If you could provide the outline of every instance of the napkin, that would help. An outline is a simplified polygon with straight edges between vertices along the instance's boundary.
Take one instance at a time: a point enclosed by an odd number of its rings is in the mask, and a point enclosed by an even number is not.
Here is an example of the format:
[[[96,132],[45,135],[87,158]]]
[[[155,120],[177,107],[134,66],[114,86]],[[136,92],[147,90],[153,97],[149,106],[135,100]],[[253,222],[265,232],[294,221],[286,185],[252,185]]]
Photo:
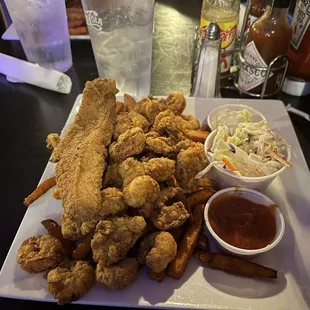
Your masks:
[[[61,72],[54,70],[45,68],[35,64],[12,57],[2,53],[0,53],[0,73],[6,75],[8,81],[17,83],[26,83],[46,89],[65,94],[69,94],[71,92],[72,84],[71,78],[65,74]]]

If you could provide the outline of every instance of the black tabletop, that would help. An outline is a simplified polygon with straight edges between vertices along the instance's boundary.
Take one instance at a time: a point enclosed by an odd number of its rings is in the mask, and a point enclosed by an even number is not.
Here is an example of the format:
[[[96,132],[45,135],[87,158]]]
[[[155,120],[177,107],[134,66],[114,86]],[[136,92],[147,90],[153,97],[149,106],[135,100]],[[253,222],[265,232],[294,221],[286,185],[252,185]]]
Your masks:
[[[22,203],[24,198],[35,188],[42,174],[50,155],[49,151],[45,147],[45,140],[48,133],[53,132],[60,132],[68,116],[77,95],[82,92],[85,82],[98,76],[90,41],[72,41],[72,50],[74,66],[68,73],[74,82],[71,94],[67,95],[60,94],[24,84],[14,84],[7,82],[5,77],[0,74],[0,124],[1,138],[0,164],[1,182],[0,191],[1,195],[0,220],[0,265],[1,267],[17,230],[26,210]],[[201,0],[161,0],[156,3],[155,15],[156,21],[153,50],[153,63],[151,91],[153,95],[167,95],[172,91],[179,91],[188,96],[191,84],[190,80],[192,61],[193,35],[195,27],[199,22]],[[310,166],[310,123],[298,116],[292,115],[291,119],[308,164]],[[44,307],[44,309],[56,309],[57,305],[7,299],[0,299],[0,309],[34,309]],[[310,97],[292,97],[281,93],[279,99],[310,114]],[[1,51],[24,59],[20,43],[10,43],[1,41],[0,46]],[[83,308],[76,305],[66,305],[67,308]]]

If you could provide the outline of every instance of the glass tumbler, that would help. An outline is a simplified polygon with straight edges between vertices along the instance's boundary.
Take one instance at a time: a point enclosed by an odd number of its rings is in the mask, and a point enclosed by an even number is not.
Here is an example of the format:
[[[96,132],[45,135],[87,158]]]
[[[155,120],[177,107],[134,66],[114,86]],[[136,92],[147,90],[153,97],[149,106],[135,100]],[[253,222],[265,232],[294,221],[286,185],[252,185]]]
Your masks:
[[[154,18],[154,0],[82,0],[84,10],[98,71],[100,77],[109,78],[115,78],[121,94],[126,93],[139,97],[148,95],[150,91],[152,52],[153,24]]]
[[[72,58],[67,18],[66,9],[64,0],[5,0],[5,2],[25,53],[28,61],[32,62],[49,69],[54,69],[63,72],[67,71],[72,65]]]

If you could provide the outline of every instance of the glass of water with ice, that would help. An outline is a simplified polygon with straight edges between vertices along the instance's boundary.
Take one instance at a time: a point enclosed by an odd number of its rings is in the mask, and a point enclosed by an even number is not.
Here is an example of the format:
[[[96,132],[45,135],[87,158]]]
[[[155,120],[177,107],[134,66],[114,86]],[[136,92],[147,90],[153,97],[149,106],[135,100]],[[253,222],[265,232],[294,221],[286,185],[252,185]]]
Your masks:
[[[65,4],[65,0],[5,0],[5,2],[16,30],[19,37],[28,61],[32,62],[49,69],[54,69],[63,72],[67,71],[72,65],[72,58],[67,18]]]
[[[139,97],[148,95],[150,90],[152,52],[153,25],[154,13],[154,0],[82,0],[86,19],[99,75],[101,77],[110,78],[115,78],[121,94],[126,93]]]

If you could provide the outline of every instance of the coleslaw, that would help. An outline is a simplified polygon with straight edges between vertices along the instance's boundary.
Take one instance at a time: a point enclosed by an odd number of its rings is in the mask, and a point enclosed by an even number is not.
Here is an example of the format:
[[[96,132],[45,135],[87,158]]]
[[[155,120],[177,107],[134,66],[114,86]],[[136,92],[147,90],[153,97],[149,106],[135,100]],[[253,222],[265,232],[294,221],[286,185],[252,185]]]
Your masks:
[[[277,171],[282,168],[284,164],[291,165],[285,159],[285,154],[288,146],[285,140],[278,134],[267,128],[267,122],[265,120],[255,123],[239,123],[232,135],[228,126],[219,126],[210,149],[207,153],[210,164],[196,176],[198,178],[204,175],[215,165],[227,170],[239,176],[253,177],[257,177],[269,175]]]
[[[216,116],[214,120],[212,122],[214,126],[214,128],[216,128],[220,126],[227,126],[231,132],[241,123],[251,123],[253,118],[253,115],[250,110],[246,108],[242,110],[236,110],[229,108],[224,109],[226,110],[221,110]]]

